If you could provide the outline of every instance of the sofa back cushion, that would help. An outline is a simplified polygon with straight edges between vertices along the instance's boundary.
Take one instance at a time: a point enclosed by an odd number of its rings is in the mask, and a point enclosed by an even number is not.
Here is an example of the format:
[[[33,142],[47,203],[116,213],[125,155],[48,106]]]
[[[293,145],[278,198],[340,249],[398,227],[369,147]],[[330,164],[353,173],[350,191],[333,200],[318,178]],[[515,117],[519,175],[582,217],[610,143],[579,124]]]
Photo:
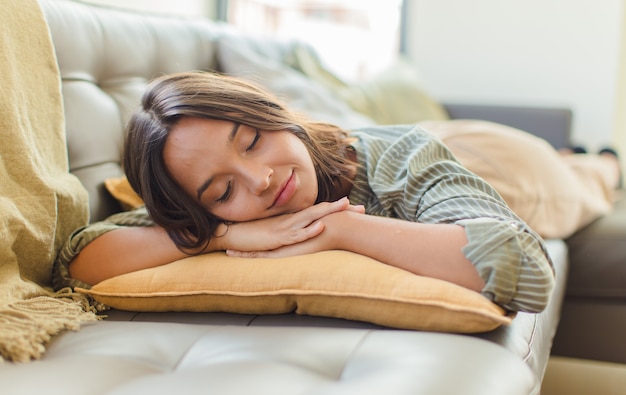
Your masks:
[[[206,19],[173,18],[165,16],[148,15],[64,0],[40,0],[41,5],[50,30],[61,75],[68,146],[70,171],[78,177],[89,193],[90,198],[90,221],[96,221],[120,210],[118,203],[106,192],[103,182],[106,178],[119,176],[123,173],[120,161],[122,153],[124,125],[139,102],[144,89],[149,80],[160,74],[192,70],[204,70],[215,69],[215,41],[221,29],[218,24]]]

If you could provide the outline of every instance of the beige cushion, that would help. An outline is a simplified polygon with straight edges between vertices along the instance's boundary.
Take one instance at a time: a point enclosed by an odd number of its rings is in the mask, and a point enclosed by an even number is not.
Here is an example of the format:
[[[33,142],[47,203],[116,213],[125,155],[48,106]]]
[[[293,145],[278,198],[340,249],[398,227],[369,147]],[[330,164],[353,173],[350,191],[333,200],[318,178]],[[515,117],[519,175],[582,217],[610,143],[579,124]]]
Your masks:
[[[422,126],[439,136],[463,165],[489,182],[502,196],[514,212],[545,238],[565,238],[612,209],[613,188],[603,173],[590,162],[594,160],[594,156],[578,156],[565,159],[544,140],[517,129],[491,122],[472,120],[455,120],[438,122],[421,122]]]
[[[277,314],[294,312],[298,314],[325,316],[364,321],[395,328],[467,333],[488,331],[512,321],[505,311],[478,293],[445,281],[419,276],[360,255],[344,251],[326,251],[308,255],[278,259],[250,259],[229,257],[222,253],[214,253],[182,259],[167,265],[126,274],[103,281],[89,290],[77,289],[104,304],[120,310],[164,312],[168,311],[229,312],[247,314]]]

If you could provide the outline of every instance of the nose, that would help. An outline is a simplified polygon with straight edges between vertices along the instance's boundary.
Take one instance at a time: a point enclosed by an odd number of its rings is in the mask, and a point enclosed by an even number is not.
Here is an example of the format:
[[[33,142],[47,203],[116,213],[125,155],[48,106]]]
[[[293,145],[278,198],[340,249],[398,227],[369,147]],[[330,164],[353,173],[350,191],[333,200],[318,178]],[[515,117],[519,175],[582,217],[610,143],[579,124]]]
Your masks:
[[[242,175],[246,184],[251,192],[256,195],[259,195],[270,187],[271,179],[274,170],[268,166],[260,165],[257,163],[250,163],[242,168]]]

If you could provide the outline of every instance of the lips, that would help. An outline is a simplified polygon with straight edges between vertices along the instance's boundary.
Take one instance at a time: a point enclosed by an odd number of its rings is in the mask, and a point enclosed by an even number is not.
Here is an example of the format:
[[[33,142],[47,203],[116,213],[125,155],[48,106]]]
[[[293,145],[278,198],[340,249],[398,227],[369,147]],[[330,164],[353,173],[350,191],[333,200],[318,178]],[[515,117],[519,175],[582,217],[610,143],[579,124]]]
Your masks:
[[[278,207],[284,204],[289,201],[294,194],[296,190],[296,183],[295,174],[293,170],[289,177],[281,187],[272,204],[269,208]]]

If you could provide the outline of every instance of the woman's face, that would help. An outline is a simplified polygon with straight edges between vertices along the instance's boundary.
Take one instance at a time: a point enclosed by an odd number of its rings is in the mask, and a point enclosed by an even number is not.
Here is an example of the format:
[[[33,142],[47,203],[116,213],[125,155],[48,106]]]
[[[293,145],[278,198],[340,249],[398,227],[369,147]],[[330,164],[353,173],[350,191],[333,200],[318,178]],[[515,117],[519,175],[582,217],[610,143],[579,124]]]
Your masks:
[[[289,131],[263,131],[231,122],[190,117],[180,120],[171,131],[165,144],[163,154],[165,164],[171,175],[189,196],[198,201],[208,212],[224,220],[238,222],[258,219],[301,210],[314,204],[318,193],[317,179],[311,156],[301,140]]]

